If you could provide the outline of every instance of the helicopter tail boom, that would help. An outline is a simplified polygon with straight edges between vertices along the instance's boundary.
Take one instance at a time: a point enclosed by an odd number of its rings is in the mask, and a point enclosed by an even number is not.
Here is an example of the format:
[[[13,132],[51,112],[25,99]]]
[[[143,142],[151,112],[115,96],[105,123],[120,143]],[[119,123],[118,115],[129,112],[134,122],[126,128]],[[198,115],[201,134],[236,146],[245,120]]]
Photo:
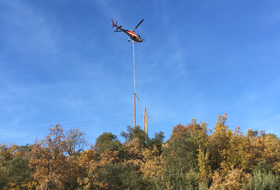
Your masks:
[[[116,30],[122,29],[121,30],[123,29],[121,28],[122,26],[123,25],[117,26],[117,22],[116,21],[116,25],[112,19],[111,18],[112,24],[112,26],[118,28]]]

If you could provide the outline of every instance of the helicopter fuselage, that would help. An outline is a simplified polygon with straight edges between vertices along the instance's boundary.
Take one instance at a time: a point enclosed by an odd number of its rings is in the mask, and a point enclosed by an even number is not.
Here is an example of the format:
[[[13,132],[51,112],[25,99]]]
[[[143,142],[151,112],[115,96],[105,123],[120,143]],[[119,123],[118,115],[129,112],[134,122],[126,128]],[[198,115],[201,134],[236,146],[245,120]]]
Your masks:
[[[127,30],[126,32],[131,39],[137,42],[139,42],[139,43],[143,41],[140,36],[141,35],[139,35],[134,32],[130,30]]]
[[[116,26],[118,25],[114,23],[112,19],[112,26],[117,28],[115,32],[121,32],[118,30],[120,30],[125,33],[134,41],[139,43],[145,41],[140,37],[141,36],[134,32],[134,31],[143,21],[142,19],[141,22],[136,26],[134,30],[126,30],[122,28],[122,24],[121,26]]]

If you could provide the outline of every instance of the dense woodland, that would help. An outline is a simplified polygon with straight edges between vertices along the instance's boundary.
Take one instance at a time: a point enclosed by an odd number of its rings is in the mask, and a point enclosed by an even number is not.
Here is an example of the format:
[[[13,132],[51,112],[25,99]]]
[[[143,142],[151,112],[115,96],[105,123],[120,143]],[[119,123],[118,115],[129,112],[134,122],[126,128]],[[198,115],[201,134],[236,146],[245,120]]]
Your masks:
[[[50,129],[50,133],[42,140],[36,140],[34,144],[22,146],[18,146],[14,144],[0,144],[0,189],[34,189],[53,190],[73,189],[123,190],[128,189],[132,190],[157,189],[195,190],[242,189],[280,189],[280,146],[279,139],[273,134],[268,134],[250,129],[243,135],[238,127],[232,132],[226,124],[227,117],[225,113],[223,116],[219,116],[213,131],[207,129],[207,123],[202,122],[198,123],[194,118],[187,126],[179,124],[173,128],[171,138],[165,141],[163,132],[155,133],[154,138],[149,138],[139,126],[132,127],[128,126],[126,132],[122,131],[121,136],[127,140],[122,144],[114,134],[105,132],[98,137],[95,144],[86,149],[89,145],[83,132],[76,128],[65,132],[60,124]]]

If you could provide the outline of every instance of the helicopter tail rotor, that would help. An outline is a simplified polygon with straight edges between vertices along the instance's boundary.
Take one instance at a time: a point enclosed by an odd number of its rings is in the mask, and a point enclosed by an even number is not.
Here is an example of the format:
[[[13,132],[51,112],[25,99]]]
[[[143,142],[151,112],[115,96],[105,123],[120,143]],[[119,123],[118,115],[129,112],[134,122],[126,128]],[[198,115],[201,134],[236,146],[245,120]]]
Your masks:
[[[112,19],[111,18],[112,23],[112,27],[116,26]]]
[[[122,24],[119,28],[117,25],[117,20],[115,24],[114,22],[111,18],[112,23],[112,27],[115,27],[116,26],[118,30],[121,26],[122,28]]]

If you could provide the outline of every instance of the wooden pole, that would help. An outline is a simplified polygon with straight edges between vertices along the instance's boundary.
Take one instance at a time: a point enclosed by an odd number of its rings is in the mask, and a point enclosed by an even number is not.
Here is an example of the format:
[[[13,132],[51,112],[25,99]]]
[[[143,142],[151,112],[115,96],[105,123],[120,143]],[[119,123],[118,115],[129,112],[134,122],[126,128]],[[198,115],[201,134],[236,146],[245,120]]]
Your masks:
[[[145,117],[146,112],[146,108],[144,108],[144,114],[143,121],[144,119],[143,126],[143,130],[145,133],[145,119],[146,115]]]
[[[146,123],[145,128],[146,126],[146,133],[148,139],[148,120],[147,111],[146,114]],[[145,111],[146,111],[146,110],[145,109]]]
[[[134,94],[134,128],[136,125],[136,106],[135,93]]]

